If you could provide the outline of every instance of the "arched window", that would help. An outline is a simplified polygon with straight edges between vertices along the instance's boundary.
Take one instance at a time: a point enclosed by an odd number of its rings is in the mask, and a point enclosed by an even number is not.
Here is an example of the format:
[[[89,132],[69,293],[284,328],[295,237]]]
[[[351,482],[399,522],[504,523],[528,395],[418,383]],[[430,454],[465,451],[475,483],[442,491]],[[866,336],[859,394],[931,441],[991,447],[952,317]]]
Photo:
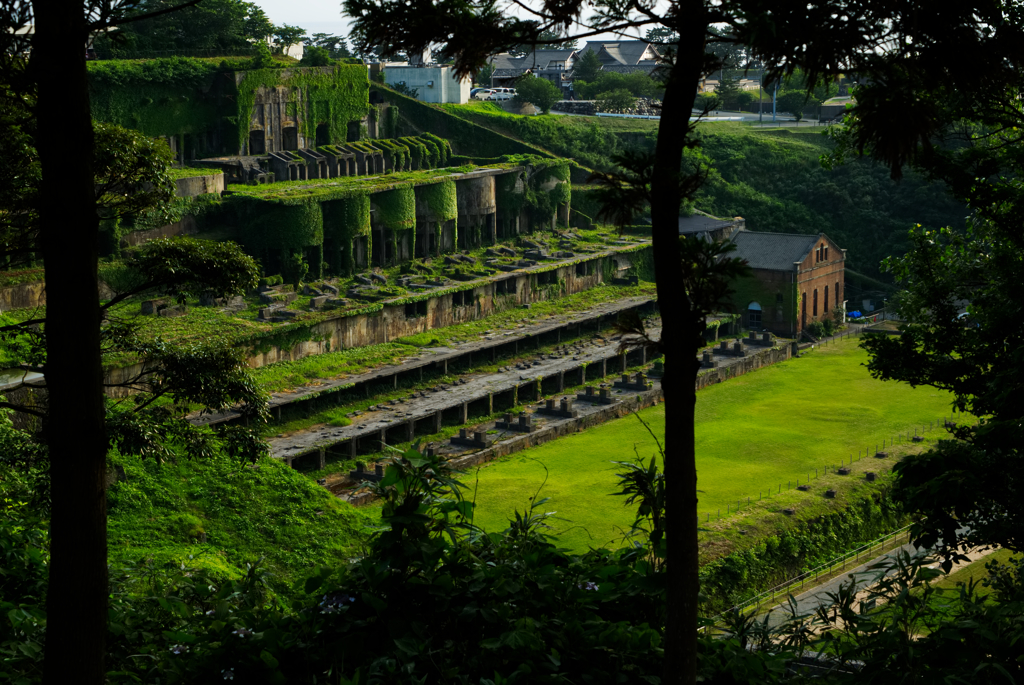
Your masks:
[[[823,314],[827,314],[829,311],[829,286],[826,285],[824,289],[823,312]]]
[[[748,306],[748,322],[749,328],[756,330],[761,328],[762,324],[762,310],[761,305],[757,302],[751,302]]]
[[[812,317],[818,317],[818,291],[816,288],[813,292],[813,302]]]

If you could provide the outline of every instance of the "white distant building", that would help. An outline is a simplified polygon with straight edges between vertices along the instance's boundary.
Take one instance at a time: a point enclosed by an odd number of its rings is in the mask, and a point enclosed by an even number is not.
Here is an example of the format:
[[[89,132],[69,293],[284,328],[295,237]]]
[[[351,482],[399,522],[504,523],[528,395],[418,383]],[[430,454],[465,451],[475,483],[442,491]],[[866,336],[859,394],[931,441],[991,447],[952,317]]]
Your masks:
[[[384,64],[385,83],[393,86],[399,83],[417,90],[417,99],[424,102],[442,104],[464,104],[469,101],[472,82],[471,77],[457,78],[453,66],[426,65],[420,66],[406,62]],[[422,65],[423,56],[415,61]]]

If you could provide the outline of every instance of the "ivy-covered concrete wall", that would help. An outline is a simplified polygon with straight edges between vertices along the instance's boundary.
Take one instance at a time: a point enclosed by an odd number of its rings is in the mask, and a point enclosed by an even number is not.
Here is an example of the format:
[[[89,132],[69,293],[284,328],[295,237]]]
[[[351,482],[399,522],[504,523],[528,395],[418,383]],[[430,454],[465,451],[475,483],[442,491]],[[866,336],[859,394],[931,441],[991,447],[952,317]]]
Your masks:
[[[93,119],[118,124],[150,135],[168,137],[183,159],[239,154],[245,155],[342,143],[358,139],[369,109],[369,84],[367,68],[361,64],[311,68],[235,70],[194,58],[177,57],[142,61],[118,60],[89,63],[90,97]]]

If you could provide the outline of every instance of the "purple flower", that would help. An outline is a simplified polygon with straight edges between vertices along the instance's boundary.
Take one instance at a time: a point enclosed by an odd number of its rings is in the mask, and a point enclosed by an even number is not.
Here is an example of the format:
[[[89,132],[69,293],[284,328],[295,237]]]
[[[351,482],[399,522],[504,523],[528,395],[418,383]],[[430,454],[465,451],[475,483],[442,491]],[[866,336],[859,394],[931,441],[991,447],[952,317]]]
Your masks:
[[[597,591],[599,588],[598,584],[590,581],[587,581],[582,583],[578,584],[578,588],[583,590],[590,591]]]
[[[348,605],[356,601],[356,597],[342,593],[337,593],[330,595],[324,595],[319,605],[322,614],[331,614],[339,612]]]
[[[238,636],[242,638],[252,635],[252,631],[244,628],[240,628],[233,631],[232,630],[232,634]]]
[[[178,655],[188,652],[188,646],[176,644],[171,646],[169,651],[173,654]]]

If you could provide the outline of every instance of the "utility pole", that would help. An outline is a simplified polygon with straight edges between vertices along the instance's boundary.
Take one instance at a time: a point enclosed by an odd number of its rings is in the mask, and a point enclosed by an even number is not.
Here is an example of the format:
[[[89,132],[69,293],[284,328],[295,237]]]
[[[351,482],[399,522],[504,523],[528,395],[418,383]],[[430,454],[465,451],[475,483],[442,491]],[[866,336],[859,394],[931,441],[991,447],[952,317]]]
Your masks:
[[[759,79],[759,95],[758,99],[759,117],[759,125],[763,127],[763,85],[764,67],[762,67],[761,72]]]
[[[773,98],[773,115],[772,120],[774,125],[776,122],[776,105],[778,85],[777,81],[774,85]]]

